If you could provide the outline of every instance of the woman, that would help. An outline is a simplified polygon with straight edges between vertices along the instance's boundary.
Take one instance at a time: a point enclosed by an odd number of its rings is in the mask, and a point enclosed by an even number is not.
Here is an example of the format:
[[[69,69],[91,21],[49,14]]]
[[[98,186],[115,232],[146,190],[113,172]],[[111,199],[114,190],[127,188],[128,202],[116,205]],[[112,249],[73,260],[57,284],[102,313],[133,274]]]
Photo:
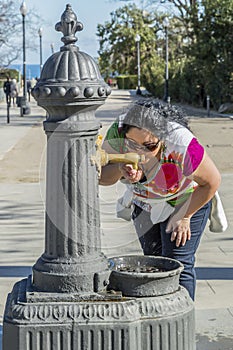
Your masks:
[[[194,300],[195,295],[196,279],[194,266],[195,260],[195,254],[208,219],[211,207],[211,200],[220,184],[220,175],[216,167],[202,146],[188,128],[186,120],[181,110],[174,106],[160,103],[155,100],[139,99],[134,105],[111,126],[107,133],[103,148],[108,152],[135,152],[145,155],[145,162],[136,170],[129,164],[109,164],[103,167],[100,180],[100,185],[111,185],[123,178],[133,185],[133,208],[132,219],[143,250],[144,255],[161,255],[179,260],[185,266],[180,278],[180,284],[188,290],[190,297]]]

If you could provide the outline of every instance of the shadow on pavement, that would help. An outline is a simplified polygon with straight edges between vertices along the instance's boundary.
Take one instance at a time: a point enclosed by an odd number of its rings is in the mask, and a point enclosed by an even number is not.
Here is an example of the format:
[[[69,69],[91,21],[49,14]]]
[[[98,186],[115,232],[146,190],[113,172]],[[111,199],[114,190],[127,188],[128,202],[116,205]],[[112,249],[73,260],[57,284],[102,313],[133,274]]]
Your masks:
[[[196,268],[197,279],[200,280],[233,280],[233,268],[208,268],[202,267],[204,268],[198,267],[200,268]],[[32,271],[31,266],[0,266],[0,278],[3,277],[24,277],[29,275]]]
[[[31,274],[32,274],[32,267],[30,266],[0,266],[0,278],[5,277],[26,277]]]
[[[198,267],[194,270],[196,270],[197,279],[200,280],[233,280],[233,268],[215,267]]]
[[[199,280],[233,280],[233,268],[208,268],[202,267],[204,268],[198,267],[200,268],[196,268],[197,278]],[[32,273],[31,266],[0,266],[0,277],[23,277],[27,276]]]

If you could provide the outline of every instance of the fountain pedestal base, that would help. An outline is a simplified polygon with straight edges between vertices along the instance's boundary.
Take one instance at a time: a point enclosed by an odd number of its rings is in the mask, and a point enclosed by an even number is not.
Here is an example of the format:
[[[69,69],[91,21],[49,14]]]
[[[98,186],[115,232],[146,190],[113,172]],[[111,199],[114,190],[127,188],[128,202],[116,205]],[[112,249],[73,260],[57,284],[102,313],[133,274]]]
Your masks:
[[[174,293],[160,296],[135,298],[114,296],[94,293],[85,300],[85,295],[79,296],[74,294],[54,293],[33,293],[30,287],[30,279],[25,279],[15,284],[13,291],[9,294],[4,315],[4,327],[3,350],[15,349],[34,350],[43,349],[76,350],[164,350],[194,350],[195,341],[194,330],[194,306],[186,290],[182,287]]]

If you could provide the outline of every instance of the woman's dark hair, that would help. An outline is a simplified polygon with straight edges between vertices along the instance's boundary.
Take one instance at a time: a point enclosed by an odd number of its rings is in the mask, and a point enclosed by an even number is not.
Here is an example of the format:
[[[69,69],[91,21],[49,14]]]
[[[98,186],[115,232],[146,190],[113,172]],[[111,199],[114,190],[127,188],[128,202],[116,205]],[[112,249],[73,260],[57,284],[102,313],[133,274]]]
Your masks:
[[[141,98],[132,104],[127,111],[123,121],[122,131],[125,133],[132,127],[136,127],[142,129],[146,129],[161,139],[164,139],[171,130],[170,122],[175,122],[174,128],[178,128],[181,126],[188,128],[187,118],[182,109],[174,105],[167,104],[154,99],[141,99]]]

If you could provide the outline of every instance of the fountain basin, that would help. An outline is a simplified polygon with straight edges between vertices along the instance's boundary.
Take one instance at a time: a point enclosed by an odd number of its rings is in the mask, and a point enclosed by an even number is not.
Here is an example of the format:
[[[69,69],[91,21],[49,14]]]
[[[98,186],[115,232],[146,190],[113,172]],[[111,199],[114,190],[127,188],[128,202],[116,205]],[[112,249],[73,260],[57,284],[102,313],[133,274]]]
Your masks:
[[[179,281],[180,274],[184,268],[182,263],[174,259],[164,257],[156,256],[128,255],[130,256],[125,256],[113,257],[109,259],[109,267],[111,270],[108,288],[110,290],[121,291],[123,296],[140,297],[155,296],[159,296],[174,293],[180,288]]]

